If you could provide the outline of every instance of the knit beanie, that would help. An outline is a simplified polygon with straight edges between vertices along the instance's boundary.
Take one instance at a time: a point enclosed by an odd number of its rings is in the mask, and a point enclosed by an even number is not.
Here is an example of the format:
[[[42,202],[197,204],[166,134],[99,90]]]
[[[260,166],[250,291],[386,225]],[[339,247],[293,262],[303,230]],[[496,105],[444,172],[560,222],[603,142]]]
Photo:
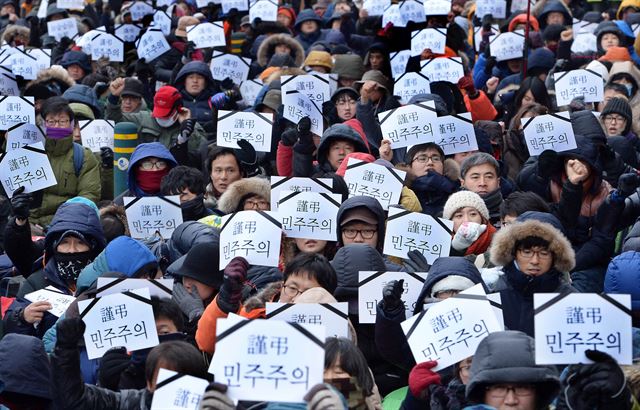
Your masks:
[[[464,190],[455,193],[450,196],[445,204],[443,212],[443,218],[451,220],[452,217],[455,212],[465,207],[471,207],[476,209],[482,216],[485,220],[489,220],[490,218],[488,209],[481,197],[473,192]]]
[[[353,54],[334,55],[334,64],[332,72],[343,78],[355,80],[360,80],[364,73],[364,68],[362,59],[359,55]]]
[[[315,50],[312,50],[308,55],[304,62],[304,65],[309,67],[314,66],[321,66],[326,68],[330,71],[333,67],[333,63],[331,55],[327,52]]]
[[[605,117],[603,116],[614,113],[623,116],[626,120],[626,124],[622,135],[626,135],[629,131],[631,127],[632,123],[632,112],[631,108],[629,104],[625,99],[621,98],[612,98],[605,106],[601,113],[601,117]]]
[[[542,33],[542,37],[545,42],[552,41],[560,41],[561,32],[565,30],[565,26],[558,24],[551,24],[546,27]]]

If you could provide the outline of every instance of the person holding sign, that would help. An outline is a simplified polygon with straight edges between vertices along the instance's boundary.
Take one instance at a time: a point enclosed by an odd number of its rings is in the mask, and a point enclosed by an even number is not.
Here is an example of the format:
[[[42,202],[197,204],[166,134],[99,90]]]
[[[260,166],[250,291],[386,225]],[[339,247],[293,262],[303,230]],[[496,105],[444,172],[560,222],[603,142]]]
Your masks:
[[[365,73],[360,81],[354,82],[354,87],[360,94],[360,98],[356,107],[356,118],[362,123],[369,145],[376,149],[380,147],[382,139],[382,134],[378,120],[378,114],[392,109],[399,108],[401,104],[391,93],[388,78],[381,71],[375,70],[370,70]]]
[[[443,213],[443,218],[454,221],[452,247],[452,254],[456,256],[471,255],[477,256],[482,254],[487,251],[490,245],[496,229],[489,221],[489,211],[479,195],[469,191],[460,191],[451,195],[444,206]]]

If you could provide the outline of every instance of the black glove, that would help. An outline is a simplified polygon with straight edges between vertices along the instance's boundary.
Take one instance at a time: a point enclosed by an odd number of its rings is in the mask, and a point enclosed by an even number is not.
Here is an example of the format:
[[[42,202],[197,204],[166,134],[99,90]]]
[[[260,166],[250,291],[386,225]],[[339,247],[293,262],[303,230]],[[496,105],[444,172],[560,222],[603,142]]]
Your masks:
[[[243,169],[246,173],[248,177],[257,176],[260,172],[259,168],[257,164],[257,154],[254,147],[246,140],[241,139],[236,142],[240,148],[239,150],[235,150],[236,154],[240,161]]]
[[[404,261],[404,265],[408,268],[410,272],[429,272],[430,266],[425,257],[420,251],[416,250],[408,251],[407,255],[409,259]]]
[[[487,14],[483,16],[481,20],[482,29],[485,31],[487,31],[491,30],[491,26],[493,22],[493,18],[492,14]]]
[[[66,318],[57,322],[57,337],[56,346],[66,348],[77,348],[79,340],[82,340],[86,327],[83,321],[78,317],[73,318]]]
[[[537,167],[539,176],[546,179],[551,177],[553,174],[555,169],[557,169],[557,165],[558,161],[556,152],[551,150],[546,150],[541,153],[538,158],[538,162]]]
[[[397,281],[396,280],[388,282],[383,289],[382,294],[383,295],[382,306],[384,311],[391,312],[397,310],[401,307],[404,309],[404,304],[401,298],[403,291],[403,286],[404,280],[402,279]]]
[[[302,135],[302,134],[306,134],[310,132],[311,126],[311,122],[310,117],[306,116],[302,118],[298,121],[297,127],[298,133]]]
[[[143,81],[152,75],[153,71],[151,66],[150,65],[146,63],[144,58],[141,58],[136,62],[135,67],[135,71],[142,82]]]
[[[12,197],[10,201],[12,214],[17,218],[22,219],[28,219],[29,215],[30,208],[33,201],[33,196],[29,193],[24,193],[25,187],[23,186],[15,190]]]
[[[496,58],[492,56],[488,56],[486,60],[486,64],[484,70],[485,74],[490,75],[492,75],[492,71],[497,62]],[[489,47],[487,47],[487,50],[489,50]]]
[[[116,347],[108,350],[103,356],[100,361],[100,365],[99,369],[98,378],[100,386],[112,390],[118,390],[120,379],[120,374],[130,365],[130,357],[127,353],[126,348],[122,347]]]
[[[574,409],[603,409],[607,408],[624,410],[631,409],[631,394],[626,384],[625,374],[614,359],[606,353],[594,350],[585,350],[585,356],[595,362],[591,364],[573,365],[569,367],[565,390],[566,404]]]
[[[195,43],[192,41],[188,41],[185,46],[184,53],[183,51],[183,56],[187,61],[191,61],[192,54],[195,52]]]
[[[195,120],[190,118],[191,119],[184,120],[181,125],[180,132],[180,133],[184,140],[186,140],[190,137],[194,130],[196,121]]]
[[[217,298],[218,307],[225,313],[234,313],[238,311],[242,295],[242,291],[247,277],[247,272],[250,265],[243,257],[236,257],[232,259],[224,270],[224,279]]]
[[[298,138],[298,133],[296,129],[290,128],[289,127],[281,136],[281,142],[283,145],[291,147],[292,146],[297,142]]]
[[[66,50],[70,47],[73,42],[69,37],[65,36],[60,39],[58,47],[62,50]]]
[[[618,182],[618,189],[625,198],[633,194],[637,189],[640,185],[640,176],[636,173],[625,173],[620,176]]]
[[[114,153],[112,149],[108,147],[101,147],[100,150],[101,164],[103,168],[107,169],[111,169],[113,166],[114,157]]]

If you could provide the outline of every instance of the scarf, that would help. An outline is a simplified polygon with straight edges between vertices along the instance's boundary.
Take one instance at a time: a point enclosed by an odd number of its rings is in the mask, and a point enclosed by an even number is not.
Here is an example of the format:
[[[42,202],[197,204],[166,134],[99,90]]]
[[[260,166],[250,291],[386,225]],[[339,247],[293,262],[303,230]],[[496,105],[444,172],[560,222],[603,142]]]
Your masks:
[[[168,167],[162,170],[155,170],[147,171],[140,169],[136,170],[135,177],[136,183],[140,189],[146,193],[151,194],[160,192],[161,181],[164,176],[168,174],[170,168]]]
[[[470,245],[465,252],[465,256],[470,255],[478,255],[482,254],[487,251],[488,247],[490,246],[493,235],[497,230],[493,225],[488,222],[482,222],[487,224],[487,229],[480,235],[478,239]]]

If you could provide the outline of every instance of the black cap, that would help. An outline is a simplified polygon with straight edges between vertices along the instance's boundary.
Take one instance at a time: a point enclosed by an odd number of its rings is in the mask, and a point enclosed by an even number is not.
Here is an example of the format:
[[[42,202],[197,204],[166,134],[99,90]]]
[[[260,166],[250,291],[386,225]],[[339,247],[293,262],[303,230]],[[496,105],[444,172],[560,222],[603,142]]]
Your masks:
[[[141,98],[143,97],[144,87],[143,83],[139,80],[134,78],[126,78],[123,89],[120,96],[132,96],[136,97]]]
[[[223,272],[219,270],[219,244],[214,242],[204,242],[196,245],[191,248],[186,255],[182,256],[170,265],[167,270],[172,275],[192,278],[197,281],[217,289],[221,287],[223,280]]]

